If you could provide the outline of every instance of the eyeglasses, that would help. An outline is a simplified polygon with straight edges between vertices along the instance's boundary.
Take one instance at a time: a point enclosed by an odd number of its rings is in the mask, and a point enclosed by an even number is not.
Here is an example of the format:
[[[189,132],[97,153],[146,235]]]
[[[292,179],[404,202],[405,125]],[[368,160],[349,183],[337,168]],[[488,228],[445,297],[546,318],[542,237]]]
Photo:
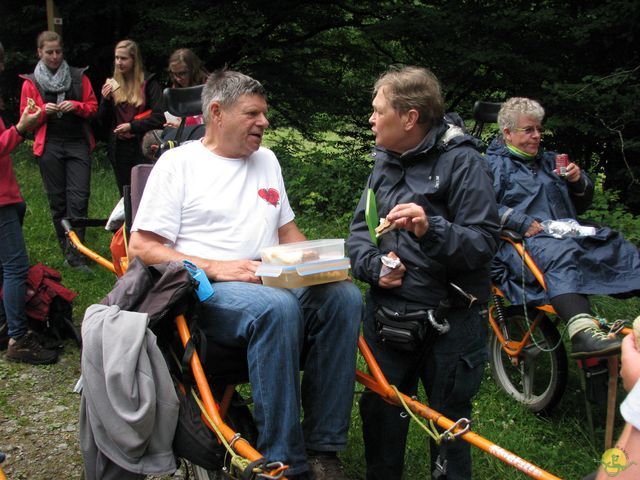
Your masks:
[[[536,132],[541,135],[543,134],[543,130],[542,126],[528,126],[530,127],[518,128],[514,128],[514,130],[518,132],[522,132],[529,136],[534,134],[534,132]]]
[[[190,71],[181,71],[175,72],[171,71],[170,74],[175,77],[180,78],[182,78],[188,76],[189,72]]]

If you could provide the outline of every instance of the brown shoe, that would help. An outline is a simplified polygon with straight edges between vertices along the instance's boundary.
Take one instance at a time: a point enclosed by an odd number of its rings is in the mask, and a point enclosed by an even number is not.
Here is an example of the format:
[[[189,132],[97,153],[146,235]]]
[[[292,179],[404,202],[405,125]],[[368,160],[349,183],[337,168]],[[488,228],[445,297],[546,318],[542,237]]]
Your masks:
[[[349,480],[349,478],[344,471],[340,461],[335,453],[331,452],[327,452],[327,454],[309,455],[308,462],[310,470],[309,472],[312,480]]]
[[[37,338],[32,332],[29,332],[18,339],[13,344],[9,343],[6,355],[7,359],[13,361],[26,363],[34,365],[51,364],[57,362],[58,354],[56,351],[45,349],[40,343]]]

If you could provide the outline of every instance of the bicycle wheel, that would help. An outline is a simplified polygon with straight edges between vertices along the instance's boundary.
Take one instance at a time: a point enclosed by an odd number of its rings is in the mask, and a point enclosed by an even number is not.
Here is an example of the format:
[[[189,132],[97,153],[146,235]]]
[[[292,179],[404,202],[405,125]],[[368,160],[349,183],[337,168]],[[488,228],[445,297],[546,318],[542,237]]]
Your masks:
[[[556,326],[546,316],[542,317],[529,342],[522,350],[515,366],[509,355],[504,351],[498,338],[490,330],[489,350],[489,359],[494,380],[501,389],[535,413],[548,414],[562,397],[567,383],[567,354]],[[501,326],[503,336],[513,341],[520,341],[528,330],[527,324],[522,307],[511,306],[505,310],[505,323]],[[535,318],[536,312],[531,310],[528,315],[531,322]]]

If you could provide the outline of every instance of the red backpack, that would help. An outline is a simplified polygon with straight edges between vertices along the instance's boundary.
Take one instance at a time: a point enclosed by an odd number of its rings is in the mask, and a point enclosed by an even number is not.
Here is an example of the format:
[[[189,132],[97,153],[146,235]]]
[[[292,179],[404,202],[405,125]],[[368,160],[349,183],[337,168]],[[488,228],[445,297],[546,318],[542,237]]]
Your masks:
[[[62,341],[67,338],[74,339],[79,346],[81,342],[78,330],[73,324],[72,313],[72,301],[78,294],[61,284],[62,278],[58,271],[45,265],[39,263],[30,267],[27,280],[27,290],[25,298],[27,315],[30,328],[38,333],[47,347],[62,347]]]

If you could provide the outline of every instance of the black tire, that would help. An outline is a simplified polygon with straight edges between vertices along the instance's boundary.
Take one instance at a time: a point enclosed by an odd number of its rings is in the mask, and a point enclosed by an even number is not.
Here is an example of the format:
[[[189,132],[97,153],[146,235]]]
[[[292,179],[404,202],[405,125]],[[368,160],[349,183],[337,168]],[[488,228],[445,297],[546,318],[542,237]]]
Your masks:
[[[545,314],[541,319],[527,346],[525,346],[518,358],[517,366],[513,364],[511,358],[503,349],[497,338],[490,329],[489,348],[489,360],[494,380],[501,389],[535,413],[548,414],[560,400],[566,388],[568,371],[567,354],[556,327]],[[520,341],[528,328],[522,307],[512,306],[505,309],[505,323],[501,326],[503,335],[514,341]],[[528,312],[529,322],[533,321],[538,312],[533,310]]]

